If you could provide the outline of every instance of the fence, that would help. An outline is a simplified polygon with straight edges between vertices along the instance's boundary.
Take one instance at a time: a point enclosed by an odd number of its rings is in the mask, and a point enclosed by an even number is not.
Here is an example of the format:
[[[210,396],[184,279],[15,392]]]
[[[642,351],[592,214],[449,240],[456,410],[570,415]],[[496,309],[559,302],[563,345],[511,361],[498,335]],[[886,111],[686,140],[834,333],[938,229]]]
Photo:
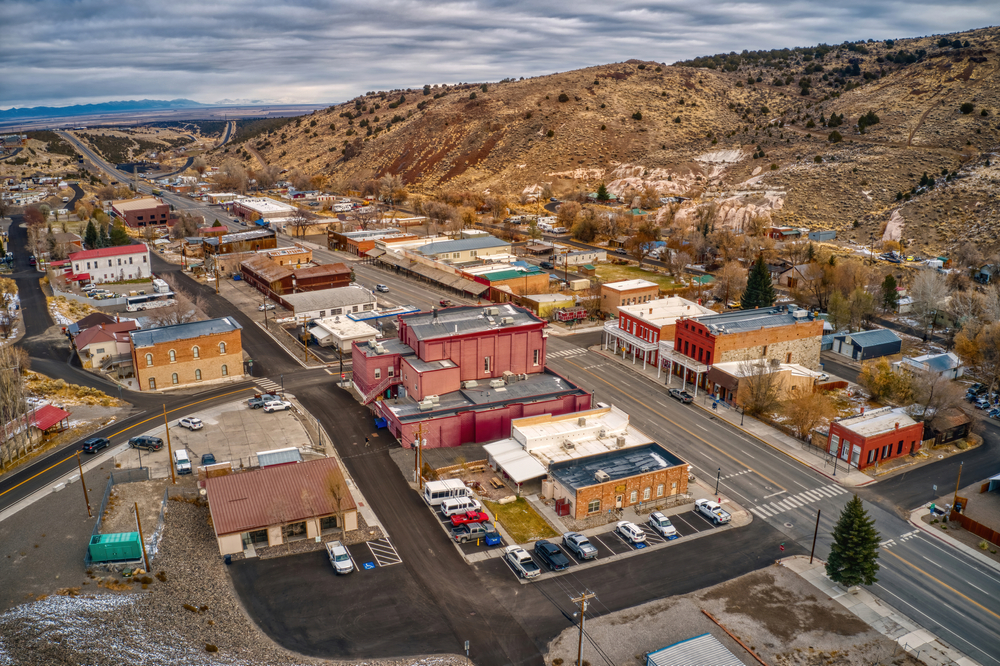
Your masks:
[[[105,512],[110,495],[113,486],[119,483],[129,483],[139,481],[144,481],[149,479],[149,467],[141,467],[114,471],[110,475],[100,507],[97,514],[97,519],[87,546],[95,535],[99,534]],[[86,568],[90,568],[92,564],[89,548],[89,546],[86,551],[84,562]]]
[[[963,513],[958,513],[953,509],[949,516],[949,521],[954,521],[959,523],[963,529],[995,545],[1000,545],[1000,533],[987,526],[980,523],[970,518]],[[968,503],[968,499],[963,497],[956,498],[961,505],[967,509]]]

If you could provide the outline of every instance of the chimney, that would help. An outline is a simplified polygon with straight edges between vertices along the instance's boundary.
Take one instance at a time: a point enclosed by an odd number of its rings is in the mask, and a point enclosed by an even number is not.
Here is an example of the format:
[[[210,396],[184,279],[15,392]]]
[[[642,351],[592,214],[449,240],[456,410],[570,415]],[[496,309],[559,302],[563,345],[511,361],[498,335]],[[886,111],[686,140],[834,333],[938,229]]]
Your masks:
[[[865,411],[865,406],[862,405],[861,408],[860,414],[863,415]]]
[[[437,310],[436,308],[432,308],[432,316],[435,321],[437,318]]]
[[[897,421],[895,424],[895,429],[898,430],[899,428],[899,424]]]

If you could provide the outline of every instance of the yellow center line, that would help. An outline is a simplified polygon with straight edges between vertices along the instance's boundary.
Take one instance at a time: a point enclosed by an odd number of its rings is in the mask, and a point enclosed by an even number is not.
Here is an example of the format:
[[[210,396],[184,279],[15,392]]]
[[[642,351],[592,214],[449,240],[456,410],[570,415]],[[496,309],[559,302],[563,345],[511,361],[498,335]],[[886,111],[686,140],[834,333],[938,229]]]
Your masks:
[[[1000,615],[979,603],[925,571],[888,549],[880,549],[880,553],[883,553],[891,555],[935,582],[995,617],[1000,620]]]
[[[4,495],[32,480],[52,469],[76,457],[76,452],[74,454],[54,464],[39,472],[10,488],[0,493],[0,497]],[[238,390],[191,403],[175,409],[169,410],[168,414],[188,409],[195,405],[227,396],[255,389],[253,386]],[[162,413],[146,419],[112,434],[109,438],[117,436],[150,421],[162,418]]]
[[[563,359],[568,363],[629,397],[652,412],[679,429],[713,449],[719,453],[758,475],[780,489],[787,491],[785,487],[756,470],[750,465],[712,444],[706,440],[680,425],[668,417],[627,392],[570,360]]]

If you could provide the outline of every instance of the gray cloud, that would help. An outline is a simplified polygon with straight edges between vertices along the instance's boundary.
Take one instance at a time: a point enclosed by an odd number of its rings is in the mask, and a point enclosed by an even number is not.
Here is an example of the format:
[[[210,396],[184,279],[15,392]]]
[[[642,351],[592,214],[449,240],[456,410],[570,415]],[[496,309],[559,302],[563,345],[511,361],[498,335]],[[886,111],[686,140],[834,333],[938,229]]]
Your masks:
[[[570,3],[541,0],[432,2],[427,0],[377,0],[365,3],[330,0],[173,0],[169,2],[142,0],[1,0],[0,5],[0,108],[97,102],[118,99],[186,97],[207,103],[226,98],[254,98],[293,102],[329,102],[345,100],[367,90],[415,87],[428,83],[496,80],[506,77],[532,76],[636,58],[665,62],[721,52],[803,46],[848,40],[897,38],[958,31],[987,25],[997,17],[995,3],[953,0],[807,2],[803,0],[765,0],[721,3],[643,0],[613,3],[582,0]]]

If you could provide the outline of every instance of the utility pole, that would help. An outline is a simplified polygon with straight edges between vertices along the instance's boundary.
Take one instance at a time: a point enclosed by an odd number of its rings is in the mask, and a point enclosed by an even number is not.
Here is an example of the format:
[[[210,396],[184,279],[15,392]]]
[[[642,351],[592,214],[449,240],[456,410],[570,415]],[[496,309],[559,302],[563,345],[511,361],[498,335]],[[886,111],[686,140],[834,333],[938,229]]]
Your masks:
[[[175,467],[173,463],[172,450],[169,432],[169,425],[167,419],[167,413],[164,403],[163,408],[163,414],[165,426],[168,449],[168,461],[171,470],[172,484],[176,485],[176,478]]]
[[[216,284],[215,288],[215,293],[219,295],[219,278],[218,261],[214,261],[215,277]]]
[[[415,449],[415,479],[418,484],[418,490],[422,490],[421,461],[422,457],[421,452],[423,442],[422,433],[422,422],[418,427],[417,437],[414,443]]]
[[[818,532],[821,510],[818,509],[816,523],[810,556],[810,564],[812,564]]]
[[[578,653],[577,666],[582,666],[582,644],[584,633],[585,616],[588,604],[587,602],[591,599],[596,598],[596,594],[589,592],[585,592],[579,596],[571,599],[572,603],[579,606],[580,610],[578,614],[580,619],[579,626],[579,632]]]
[[[85,484],[83,472],[82,468],[82,464],[79,451],[77,451],[77,457],[80,474],[81,484],[82,485],[88,512],[88,517],[92,517],[91,507],[89,503],[89,499],[87,491]]]
[[[141,521],[139,515],[137,503],[136,501],[134,504],[135,515],[137,524],[137,530],[139,534],[143,555],[144,563],[146,571],[149,571],[148,558],[145,547],[141,526]]]

